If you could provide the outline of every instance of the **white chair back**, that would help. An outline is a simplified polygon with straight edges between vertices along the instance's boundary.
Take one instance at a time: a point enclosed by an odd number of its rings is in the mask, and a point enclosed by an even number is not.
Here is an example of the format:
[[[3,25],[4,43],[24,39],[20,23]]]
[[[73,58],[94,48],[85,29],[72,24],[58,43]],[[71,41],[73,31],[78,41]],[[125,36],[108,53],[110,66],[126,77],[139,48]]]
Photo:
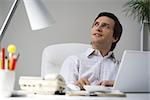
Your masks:
[[[60,69],[60,66],[61,68],[63,62],[67,57],[72,55],[81,53],[87,51],[85,50],[91,46],[90,44],[76,43],[62,43],[64,44],[59,44],[51,45],[47,47],[43,50],[42,57],[41,72],[41,76],[44,76],[49,73],[59,73]]]

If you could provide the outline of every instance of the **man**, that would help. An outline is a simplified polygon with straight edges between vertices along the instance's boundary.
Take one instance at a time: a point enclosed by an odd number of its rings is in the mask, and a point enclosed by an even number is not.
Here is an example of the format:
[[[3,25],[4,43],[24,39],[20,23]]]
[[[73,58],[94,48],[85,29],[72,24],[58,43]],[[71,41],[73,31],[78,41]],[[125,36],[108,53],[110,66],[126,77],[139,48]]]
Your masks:
[[[119,64],[117,60],[116,60],[112,51],[113,51],[117,43],[120,39],[122,32],[122,26],[119,21],[117,17],[113,14],[108,12],[101,12],[94,21],[91,31],[91,43],[92,47],[82,54],[77,55],[68,57],[64,62],[62,66],[60,74],[63,76],[67,84],[74,84],[78,86],[82,89],[84,89],[83,86],[86,85],[96,85],[109,86],[113,86],[116,75],[118,70],[118,66]]]

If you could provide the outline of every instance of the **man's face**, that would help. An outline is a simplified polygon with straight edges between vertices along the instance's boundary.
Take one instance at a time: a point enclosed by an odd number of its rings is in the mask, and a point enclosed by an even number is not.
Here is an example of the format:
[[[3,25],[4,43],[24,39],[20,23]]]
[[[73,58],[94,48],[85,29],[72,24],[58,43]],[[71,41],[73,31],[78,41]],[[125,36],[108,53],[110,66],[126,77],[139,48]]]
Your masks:
[[[115,21],[114,23],[114,20],[108,17],[104,16],[100,17],[94,22],[91,32],[92,43],[96,43],[100,44],[105,45],[105,46],[110,45],[114,42],[116,42],[116,38],[115,40],[113,36]]]

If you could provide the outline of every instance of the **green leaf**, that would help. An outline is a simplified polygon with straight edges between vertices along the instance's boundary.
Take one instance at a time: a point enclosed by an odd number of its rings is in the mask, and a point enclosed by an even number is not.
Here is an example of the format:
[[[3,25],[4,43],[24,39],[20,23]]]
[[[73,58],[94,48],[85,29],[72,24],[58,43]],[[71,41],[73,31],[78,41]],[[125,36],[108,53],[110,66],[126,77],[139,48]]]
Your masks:
[[[150,22],[150,0],[129,0],[128,2],[123,5],[124,8],[126,8],[122,11],[125,12],[126,12],[126,16],[132,16],[134,20],[135,18],[136,20],[136,17],[139,22],[143,22],[144,20],[148,20],[146,21]]]

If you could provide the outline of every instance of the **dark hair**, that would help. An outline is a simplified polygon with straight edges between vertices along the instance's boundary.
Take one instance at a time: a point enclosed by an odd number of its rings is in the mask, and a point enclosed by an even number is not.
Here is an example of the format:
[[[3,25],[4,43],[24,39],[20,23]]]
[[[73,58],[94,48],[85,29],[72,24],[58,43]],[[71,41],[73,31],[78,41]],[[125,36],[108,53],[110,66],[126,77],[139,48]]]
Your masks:
[[[96,18],[94,21],[94,22],[100,17],[105,16],[110,18],[114,20],[115,22],[114,31],[113,36],[116,40],[117,37],[118,39],[116,42],[112,43],[112,45],[110,51],[113,51],[116,46],[117,42],[120,40],[122,33],[123,29],[121,24],[120,23],[118,19],[114,14],[107,12],[101,12]]]

